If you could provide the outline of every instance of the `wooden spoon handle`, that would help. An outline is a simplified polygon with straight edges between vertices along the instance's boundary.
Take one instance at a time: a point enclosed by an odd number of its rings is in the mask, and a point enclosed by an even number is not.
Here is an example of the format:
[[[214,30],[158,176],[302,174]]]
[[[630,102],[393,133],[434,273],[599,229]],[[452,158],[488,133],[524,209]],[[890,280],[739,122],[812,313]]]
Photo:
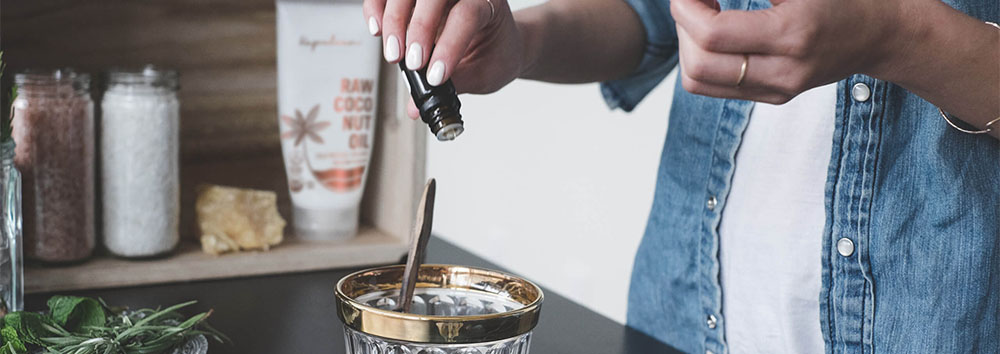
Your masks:
[[[424,263],[426,256],[426,249],[432,229],[436,181],[432,178],[427,182],[420,202],[418,206],[414,225],[414,229],[411,238],[411,246],[408,257],[402,280],[399,308],[402,312],[408,313],[410,310],[420,267]]]

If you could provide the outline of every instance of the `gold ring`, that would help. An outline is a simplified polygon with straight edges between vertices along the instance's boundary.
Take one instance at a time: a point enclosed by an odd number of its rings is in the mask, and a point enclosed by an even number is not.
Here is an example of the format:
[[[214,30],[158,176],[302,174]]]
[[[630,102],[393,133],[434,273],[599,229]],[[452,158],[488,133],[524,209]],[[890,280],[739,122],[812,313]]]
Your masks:
[[[489,5],[490,6],[491,14],[489,20],[490,21],[492,21],[494,19],[495,15],[495,6],[492,0],[485,0]]]
[[[749,58],[748,54],[744,54],[743,57],[743,61],[740,69],[740,73],[737,81],[735,86],[740,88],[746,76],[747,71],[748,67],[748,62]]]

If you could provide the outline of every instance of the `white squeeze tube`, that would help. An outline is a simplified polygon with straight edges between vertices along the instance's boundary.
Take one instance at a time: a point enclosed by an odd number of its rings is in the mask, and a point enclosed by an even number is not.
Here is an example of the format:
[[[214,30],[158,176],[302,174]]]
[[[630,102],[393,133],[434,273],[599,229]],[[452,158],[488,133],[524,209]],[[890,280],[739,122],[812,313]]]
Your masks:
[[[360,203],[368,170],[375,131],[379,67],[381,55],[380,40],[369,33],[363,16],[361,1],[277,0],[278,115],[284,160],[293,207],[293,223],[296,236],[303,239],[332,240],[354,237],[358,229]]]

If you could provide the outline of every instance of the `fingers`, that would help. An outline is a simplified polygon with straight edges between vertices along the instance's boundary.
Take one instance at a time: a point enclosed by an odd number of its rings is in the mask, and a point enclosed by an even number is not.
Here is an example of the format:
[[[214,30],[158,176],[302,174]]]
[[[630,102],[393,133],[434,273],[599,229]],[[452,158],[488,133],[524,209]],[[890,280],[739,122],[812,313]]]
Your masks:
[[[689,77],[697,81],[719,85],[730,85],[735,86],[739,79],[744,58],[742,54],[720,53],[713,53],[703,49],[694,43],[690,35],[683,27],[677,27],[680,49],[680,57],[683,70]],[[749,83],[749,75],[744,75],[743,84]]]
[[[365,0],[363,4],[363,11],[369,31],[374,36],[378,36],[381,32],[381,20],[383,16],[386,0]]]
[[[671,13],[678,25],[686,29],[697,44],[704,49],[715,52],[768,54],[781,53],[788,50],[783,40],[786,31],[783,16],[778,16],[779,10],[775,8],[749,11],[720,11],[714,6],[707,4],[702,0],[672,0],[671,5]]]
[[[509,18],[510,10],[505,0],[467,0],[463,1],[451,0],[365,0],[364,8],[370,32],[383,36],[385,60],[390,63],[404,62],[406,68],[411,70],[426,69],[428,83],[435,86],[441,85],[455,75],[472,44],[492,22],[495,13],[501,13]]]
[[[782,104],[787,102],[795,96],[758,88],[736,87],[732,85],[717,85],[698,81],[685,74],[682,69],[681,76],[682,85],[687,92],[695,94],[714,97],[758,101],[773,104]]]
[[[804,82],[797,79],[805,76],[797,75],[792,68],[796,66],[790,59],[778,56],[762,55],[747,55],[746,60],[746,71],[741,83],[740,76],[744,62],[744,54],[720,53],[707,51],[694,44],[691,37],[684,28],[678,26],[682,83],[685,89],[691,93],[716,97],[746,99],[771,103],[784,103],[803,89]]]
[[[489,23],[491,15],[491,10],[487,1],[459,1],[450,11],[444,27],[433,53],[427,73],[427,79],[429,84],[436,86],[446,81],[454,73],[454,69],[466,52],[475,35]]]
[[[416,4],[406,32],[406,65],[409,70],[417,70],[423,67],[430,54],[444,12],[449,0],[418,0]]]
[[[401,58],[406,31],[409,21],[415,0],[387,0],[385,4],[385,9],[382,18],[382,29],[384,48],[384,54],[386,61],[393,63],[397,63]]]
[[[716,0],[697,0],[700,2],[713,9],[717,11],[721,11],[721,4]]]
[[[407,110],[407,116],[409,117],[413,120],[417,120],[419,117],[419,111],[411,97],[410,99],[409,97],[406,112]]]
[[[707,51],[696,45],[685,29],[677,27],[680,49],[680,57],[683,70],[692,79],[709,84],[735,87],[738,82],[744,87],[756,87],[760,86],[779,87],[790,85],[795,73],[791,71],[792,59],[779,56],[750,54],[745,57],[742,53],[722,53]],[[747,67],[742,81],[739,80],[745,58],[747,62]]]

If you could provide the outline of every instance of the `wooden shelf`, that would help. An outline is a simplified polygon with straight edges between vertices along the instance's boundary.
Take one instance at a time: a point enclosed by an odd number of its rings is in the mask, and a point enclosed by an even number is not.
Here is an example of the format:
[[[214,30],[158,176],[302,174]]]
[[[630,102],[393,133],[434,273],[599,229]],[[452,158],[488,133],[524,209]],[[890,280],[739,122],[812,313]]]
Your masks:
[[[365,228],[356,239],[328,242],[299,240],[291,237],[269,251],[247,252],[214,256],[201,252],[200,245],[185,240],[173,255],[164,258],[144,260],[131,260],[106,256],[99,256],[85,263],[61,267],[30,265],[25,270],[25,292],[30,293],[117,287],[272,274],[384,264],[397,262],[407,253],[407,245],[399,238],[393,237],[373,228]]]
[[[100,78],[100,73],[114,67],[134,67],[150,63],[179,70],[182,74],[179,96],[181,103],[181,224],[182,246],[170,257],[148,260],[128,260],[99,255],[85,263],[60,267],[27,266],[24,285],[28,293],[116,287],[282,273],[397,262],[405,253],[417,201],[425,183],[426,125],[407,119],[404,114],[408,98],[405,86],[400,87],[398,67],[383,62],[380,75],[378,118],[373,154],[360,213],[363,228],[360,237],[346,242],[309,242],[288,238],[272,251],[214,256],[200,252],[194,209],[198,185],[205,183],[277,191],[279,210],[291,226],[291,205],[280,144],[277,114],[275,5],[273,0],[164,0],[130,1],[98,0],[90,1],[38,0],[3,2],[0,29],[4,34],[4,59],[10,73],[33,67],[72,67]],[[92,90],[99,102],[100,87],[95,85]]]

